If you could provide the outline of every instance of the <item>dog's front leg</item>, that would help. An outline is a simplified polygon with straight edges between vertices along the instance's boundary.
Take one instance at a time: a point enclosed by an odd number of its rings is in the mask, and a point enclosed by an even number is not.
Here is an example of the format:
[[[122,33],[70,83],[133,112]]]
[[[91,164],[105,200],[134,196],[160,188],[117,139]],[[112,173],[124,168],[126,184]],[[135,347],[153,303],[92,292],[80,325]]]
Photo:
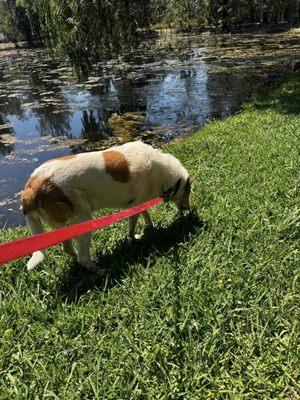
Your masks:
[[[153,225],[150,215],[148,211],[144,211],[142,214],[144,220],[148,227],[153,227]]]
[[[77,246],[77,260],[79,264],[90,270],[97,271],[99,271],[99,268],[95,265],[91,259],[90,252],[90,247],[91,237],[92,237],[91,233],[88,233],[83,235],[76,238],[75,239]],[[76,217],[69,221],[69,225],[87,221],[91,219],[91,215],[85,215],[87,216]]]
[[[141,238],[141,235],[135,235],[135,231],[137,223],[139,217],[139,213],[138,215],[135,215],[129,218],[128,223],[128,235],[130,239],[134,239],[137,240]]]
[[[89,250],[91,239],[91,233],[87,233],[89,234],[86,234],[76,238],[78,253],[78,263],[90,270],[98,270],[97,266],[92,262],[90,254],[90,248]]]

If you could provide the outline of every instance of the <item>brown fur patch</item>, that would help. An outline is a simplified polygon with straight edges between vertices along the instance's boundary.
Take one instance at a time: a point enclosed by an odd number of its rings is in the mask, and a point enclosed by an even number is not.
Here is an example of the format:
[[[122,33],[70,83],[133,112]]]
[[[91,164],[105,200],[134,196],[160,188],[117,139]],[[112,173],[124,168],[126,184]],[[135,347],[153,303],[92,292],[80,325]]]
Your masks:
[[[114,180],[122,183],[126,183],[129,182],[130,178],[130,171],[128,162],[123,154],[119,152],[115,151],[106,151],[102,153],[104,158],[105,166],[107,173],[111,175],[111,176]]]
[[[73,204],[60,188],[53,183],[50,179],[44,179],[36,177],[30,177],[21,195],[21,200],[23,211],[25,215],[31,212],[41,210],[45,212],[51,221],[66,222],[73,210]]]

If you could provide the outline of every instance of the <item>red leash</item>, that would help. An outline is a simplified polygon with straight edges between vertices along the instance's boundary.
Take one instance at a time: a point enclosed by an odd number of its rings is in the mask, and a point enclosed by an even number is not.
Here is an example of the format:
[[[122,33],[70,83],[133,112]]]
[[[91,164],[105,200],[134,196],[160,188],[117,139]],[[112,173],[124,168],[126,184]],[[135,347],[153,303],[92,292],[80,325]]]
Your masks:
[[[32,253],[38,250],[42,250],[59,243],[84,234],[89,232],[94,231],[128,218],[132,216],[143,212],[164,200],[162,197],[158,197],[143,204],[97,219],[88,221],[43,233],[15,241],[0,244],[0,265]]]

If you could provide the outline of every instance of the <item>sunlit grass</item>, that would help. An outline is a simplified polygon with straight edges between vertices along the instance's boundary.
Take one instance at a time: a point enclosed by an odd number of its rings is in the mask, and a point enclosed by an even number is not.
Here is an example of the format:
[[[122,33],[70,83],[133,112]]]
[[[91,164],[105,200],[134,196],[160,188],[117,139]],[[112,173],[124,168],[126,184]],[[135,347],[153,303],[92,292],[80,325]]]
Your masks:
[[[299,316],[300,258],[299,166],[300,120],[297,107],[299,96],[299,79],[295,79],[269,95],[263,96],[245,107],[245,111],[224,121],[214,121],[190,138],[166,148],[182,161],[194,177],[192,200],[193,212],[181,220],[173,208],[160,205],[151,211],[157,228],[138,243],[132,244],[125,239],[126,223],[97,232],[91,248],[98,266],[107,268],[108,274],[104,279],[88,273],[74,263],[57,248],[48,250],[47,263],[30,273],[26,272],[24,259],[1,267],[0,298],[0,399],[7,399],[215,399],[299,399]],[[1,241],[19,238],[27,233],[25,228],[1,232]]]

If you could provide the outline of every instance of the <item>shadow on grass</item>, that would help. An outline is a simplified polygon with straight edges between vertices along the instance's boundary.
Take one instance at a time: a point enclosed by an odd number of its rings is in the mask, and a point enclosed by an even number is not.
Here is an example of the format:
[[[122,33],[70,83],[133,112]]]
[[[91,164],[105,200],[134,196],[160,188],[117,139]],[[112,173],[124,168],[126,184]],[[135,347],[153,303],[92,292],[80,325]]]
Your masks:
[[[159,227],[146,231],[144,236],[139,242],[131,242],[126,238],[118,243],[112,253],[107,254],[103,254],[100,249],[96,252],[95,262],[99,268],[106,268],[107,272],[103,277],[95,273],[89,272],[75,262],[71,264],[70,268],[62,278],[61,285],[61,295],[64,301],[70,302],[75,302],[84,294],[89,290],[96,287],[106,290],[116,285],[126,274],[131,265],[138,262],[144,266],[148,265],[148,259],[151,254],[158,258],[163,255],[174,246],[189,240],[190,234],[194,234],[200,228],[206,228],[206,224],[200,219],[196,211],[191,211],[188,215],[179,217],[166,228]]]
[[[286,83],[284,83],[278,88],[267,94],[262,94],[256,97],[253,103],[255,108],[261,110],[270,109],[270,108],[285,114],[293,114],[297,115],[300,114],[300,74],[298,73],[298,75]]]

